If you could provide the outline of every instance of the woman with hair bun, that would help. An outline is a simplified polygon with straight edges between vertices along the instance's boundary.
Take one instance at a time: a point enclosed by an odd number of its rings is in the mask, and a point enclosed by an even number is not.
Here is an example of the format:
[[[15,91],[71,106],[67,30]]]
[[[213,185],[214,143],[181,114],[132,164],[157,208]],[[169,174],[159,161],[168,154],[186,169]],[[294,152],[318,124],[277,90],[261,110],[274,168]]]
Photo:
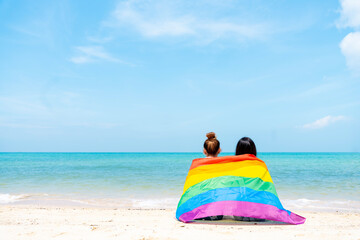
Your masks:
[[[217,139],[215,134],[214,132],[210,132],[206,134],[207,140],[205,140],[204,145],[203,153],[204,153],[206,157],[217,157],[220,152],[221,152],[220,143]]]
[[[214,132],[210,132],[206,134],[207,139],[206,141],[205,139],[203,152],[207,159],[208,158],[216,158],[221,151],[220,144],[221,143],[217,140],[216,135]],[[220,215],[216,215],[218,216],[213,216],[202,218],[196,219],[199,220],[211,220],[209,221],[218,220],[222,220],[224,216]]]

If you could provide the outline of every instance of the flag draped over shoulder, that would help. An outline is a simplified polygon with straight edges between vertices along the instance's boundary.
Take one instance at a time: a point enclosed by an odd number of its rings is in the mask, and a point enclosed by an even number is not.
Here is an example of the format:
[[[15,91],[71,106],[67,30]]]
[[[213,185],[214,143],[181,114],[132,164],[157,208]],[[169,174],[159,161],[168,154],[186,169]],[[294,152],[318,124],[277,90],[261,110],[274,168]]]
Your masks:
[[[209,158],[194,159],[185,182],[184,191],[179,202],[176,213],[176,218],[183,222],[190,222],[196,219],[212,216],[222,215],[239,216],[257,218],[283,222],[291,224],[301,224],[305,222],[305,218],[284,209],[277,195],[275,187],[265,163],[252,154],[244,154],[244,155]]]

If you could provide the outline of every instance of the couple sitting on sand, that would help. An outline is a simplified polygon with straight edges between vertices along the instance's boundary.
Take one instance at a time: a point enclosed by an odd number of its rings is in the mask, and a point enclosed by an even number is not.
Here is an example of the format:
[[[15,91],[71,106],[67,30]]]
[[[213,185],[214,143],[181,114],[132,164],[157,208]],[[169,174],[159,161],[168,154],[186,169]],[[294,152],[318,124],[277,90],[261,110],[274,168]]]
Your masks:
[[[210,132],[206,134],[207,139],[206,141],[205,139],[203,152],[207,159],[208,158],[213,158],[217,157],[220,152],[221,152],[220,143],[218,139],[217,140],[216,135],[214,132]],[[256,156],[257,152],[255,144],[251,138],[247,137],[242,137],[238,142],[236,148],[235,155],[250,154]],[[234,219],[238,221],[265,221],[265,219],[260,219],[248,217],[234,216],[233,217]],[[221,220],[223,219],[223,215],[219,215],[217,216],[213,216],[197,219],[198,220],[210,220],[212,221],[217,220]]]
[[[250,138],[246,137],[241,138],[238,142],[236,148],[235,156],[217,156],[221,152],[220,143],[216,138],[215,133],[211,132],[207,134],[207,139],[204,143],[204,153],[206,157],[193,160],[187,177],[184,186],[184,190],[179,202],[176,213],[176,218],[185,223],[197,220],[221,220],[225,216],[240,221],[262,221],[269,220],[294,224],[301,224],[305,222],[304,218],[283,208],[276,192],[275,187],[265,162],[256,157],[257,153],[255,144]]]

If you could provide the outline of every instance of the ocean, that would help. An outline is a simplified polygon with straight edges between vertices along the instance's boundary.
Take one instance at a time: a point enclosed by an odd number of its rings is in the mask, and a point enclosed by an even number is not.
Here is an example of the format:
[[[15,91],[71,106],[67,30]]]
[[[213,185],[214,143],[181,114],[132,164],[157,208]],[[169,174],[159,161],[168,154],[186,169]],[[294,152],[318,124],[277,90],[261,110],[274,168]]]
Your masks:
[[[12,205],[25,204],[74,205],[101,207],[154,208],[176,208],[188,170],[193,159],[203,157],[203,153],[0,153],[0,204]],[[360,212],[360,153],[259,153],[258,157],[266,162],[276,187],[279,197],[286,209],[293,210],[333,211],[355,211]],[[219,156],[232,155],[234,153],[223,153]]]

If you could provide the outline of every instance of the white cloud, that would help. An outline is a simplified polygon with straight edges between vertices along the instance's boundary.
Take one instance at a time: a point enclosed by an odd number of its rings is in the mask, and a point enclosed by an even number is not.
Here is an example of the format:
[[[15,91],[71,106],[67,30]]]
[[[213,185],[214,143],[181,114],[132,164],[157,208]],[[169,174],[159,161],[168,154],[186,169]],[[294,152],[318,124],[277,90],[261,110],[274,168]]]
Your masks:
[[[116,58],[111,56],[110,54],[106,52],[102,46],[78,46],[80,47],[76,47],[76,49],[79,53],[79,55],[71,58],[70,61],[77,64],[80,64],[92,62],[102,60],[113,62],[117,62],[124,63],[124,62]]]
[[[316,129],[323,128],[333,123],[344,120],[347,118],[344,116],[330,116],[330,115],[323,118],[317,120],[311,123],[306,124],[302,126],[303,128],[308,129]]]
[[[120,3],[113,14],[119,24],[124,24],[131,25],[138,31],[143,35],[147,37],[155,37],[163,35],[175,36],[179,35],[196,34],[190,26],[190,25],[193,20],[191,17],[186,17],[162,19],[157,18],[153,16],[151,17],[149,16],[147,17],[142,14],[134,9],[130,2],[126,2],[124,3]]]
[[[129,27],[137,32],[141,35],[147,38],[168,37],[189,37],[199,41],[208,43],[223,38],[231,38],[237,40],[257,39],[265,35],[265,24],[259,24],[249,23],[238,18],[221,18],[201,15],[187,8],[183,11],[178,11],[177,7],[181,8],[175,3],[161,2],[161,4],[150,1],[132,0],[128,0],[118,4],[113,14],[115,21],[107,22],[107,26],[118,27]]]
[[[350,33],[341,41],[340,46],[342,52],[346,59],[347,66],[357,74],[360,73],[360,32],[356,31]],[[359,29],[360,25],[360,0],[340,0],[341,6],[342,7],[341,11],[341,15],[339,20],[337,24],[338,27],[350,27],[355,29]]]
[[[340,19],[337,25],[339,27],[349,27],[356,28],[360,27],[360,1],[358,0],[340,0],[341,6],[341,14]]]
[[[72,62],[78,64],[93,62],[93,59],[91,57],[87,56],[76,56],[78,57],[73,57],[69,60]]]
[[[356,72],[360,72],[360,32],[353,32],[351,33],[350,33],[341,41],[340,46],[342,52],[346,59],[346,60],[348,67]]]

